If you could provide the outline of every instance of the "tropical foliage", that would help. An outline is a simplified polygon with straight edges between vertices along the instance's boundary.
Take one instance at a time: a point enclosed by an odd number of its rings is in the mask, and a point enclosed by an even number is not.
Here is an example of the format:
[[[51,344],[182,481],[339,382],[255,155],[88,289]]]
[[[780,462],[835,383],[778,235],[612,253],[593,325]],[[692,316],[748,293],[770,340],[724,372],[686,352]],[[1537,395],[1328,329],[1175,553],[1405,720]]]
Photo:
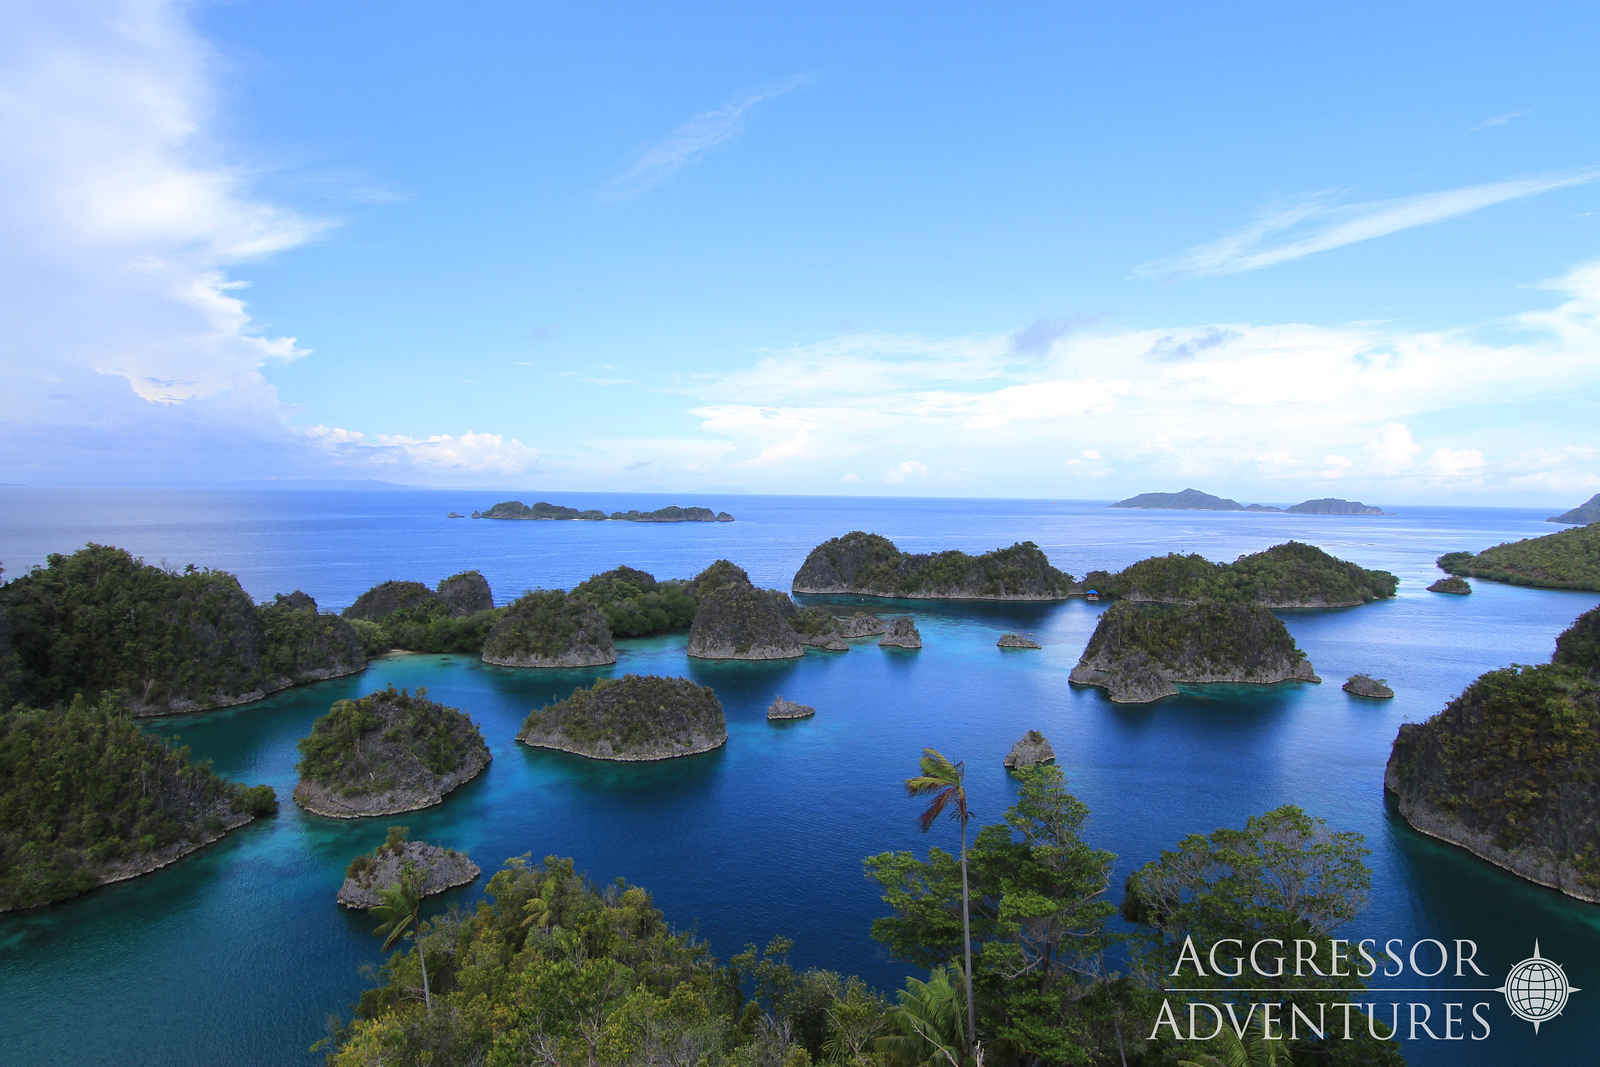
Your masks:
[[[1438,566],[1449,573],[1461,576],[1485,578],[1523,586],[1600,591],[1600,522],[1536,538],[1497,545],[1475,555],[1467,552],[1450,552],[1438,559]]]
[[[883,536],[855,531],[817,546],[808,556],[793,581],[796,591],[856,591],[884,597],[1031,598],[1050,599],[1067,597],[1072,584],[1071,576],[1055,568],[1034,542],[1022,542],[977,556],[954,550],[924,554],[904,553]]]
[[[1197,554],[1172,554],[1144,559],[1115,574],[1095,570],[1084,581],[1099,592],[1122,598],[1177,603],[1191,603],[1209,600],[1279,606],[1326,604],[1358,604],[1395,596],[1399,578],[1388,572],[1366,569],[1335,557],[1314,546],[1292,541],[1240,558],[1231,564],[1216,564]]]
[[[241,815],[267,815],[276,810],[276,798],[270,786],[247,787],[226,781],[211,771],[207,763],[194,761],[187,747],[174,748],[137,728],[112,699],[92,705],[77,697],[66,710],[15,709],[0,714],[0,910],[37,905],[70,896],[97,885],[112,867],[135,868],[153,853],[185,841],[194,842],[217,835]]]
[[[694,620],[696,604],[684,581],[658,581],[648,572],[625,566],[595,575],[574,588],[571,595],[591,603],[602,612],[614,637],[640,636],[688,627]]]
[[[531,590],[505,608],[481,645],[485,657],[499,660],[527,657],[554,658],[561,656],[580,641],[604,649],[611,648],[611,635],[603,615],[589,602],[560,590]]]
[[[469,753],[485,748],[481,732],[466,714],[427,699],[427,689],[419,687],[415,695],[391,685],[360,699],[339,701],[313,724],[311,734],[297,742],[301,758],[295,768],[301,777],[350,795],[366,792],[380,792],[389,787],[386,757],[396,746],[408,749],[435,776],[446,775],[463,765]]]

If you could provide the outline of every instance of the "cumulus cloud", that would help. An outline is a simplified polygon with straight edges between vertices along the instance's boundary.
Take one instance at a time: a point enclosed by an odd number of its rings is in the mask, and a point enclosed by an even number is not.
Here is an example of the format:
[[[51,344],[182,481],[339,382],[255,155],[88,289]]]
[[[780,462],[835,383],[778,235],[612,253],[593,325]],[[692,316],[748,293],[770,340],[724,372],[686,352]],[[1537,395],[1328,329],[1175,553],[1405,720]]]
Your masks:
[[[1403,198],[1336,206],[1333,193],[1320,193],[1302,200],[1273,203],[1262,209],[1249,225],[1214,242],[1196,246],[1177,255],[1139,266],[1136,275],[1166,279],[1223,275],[1259,269],[1410,228],[1442,222],[1493,205],[1600,180],[1600,166],[1432,192]]]
[[[744,131],[746,116],[759,105],[799,88],[811,79],[802,74],[768,86],[737,95],[720,108],[694,116],[661,141],[644,149],[629,168],[611,180],[600,194],[606,199],[625,199],[642,193],[697,160],[710,150],[734,138]]]
[[[307,431],[305,436],[337,456],[360,463],[404,468],[409,472],[460,475],[498,474],[506,475],[530,473],[538,468],[539,453],[515,439],[506,439],[503,435],[468,431],[460,436],[444,434],[421,438],[399,435],[378,435],[370,442],[362,432],[318,425]]]
[[[926,479],[929,472],[929,467],[920,461],[912,460],[906,460],[886,471],[883,476],[884,483],[893,485],[903,483],[912,479]]]

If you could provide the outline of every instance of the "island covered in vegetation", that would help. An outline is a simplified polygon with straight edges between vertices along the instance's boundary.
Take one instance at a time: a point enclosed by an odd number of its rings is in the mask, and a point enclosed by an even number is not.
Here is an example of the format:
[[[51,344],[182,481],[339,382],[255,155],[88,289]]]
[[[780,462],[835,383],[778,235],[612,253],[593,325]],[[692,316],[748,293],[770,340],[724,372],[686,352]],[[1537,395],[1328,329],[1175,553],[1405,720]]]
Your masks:
[[[1174,493],[1153,492],[1140,494],[1109,505],[1112,508],[1137,509],[1189,510],[1241,511],[1246,509],[1236,501],[1212,495],[1192,488],[1188,488],[1180,492]]]
[[[248,787],[222,779],[204,762],[194,762],[188,747],[173,748],[138,728],[114,698],[90,704],[76,697],[66,709],[15,708],[0,713],[0,911],[34,907],[153,871],[278,808],[271,786]]]
[[[723,711],[713,691],[681,677],[642,676],[629,674],[619,679],[600,679],[588,688],[577,688],[568,698],[531,712],[516,739],[532,747],[549,748],[597,759],[624,761],[653,761],[709,751],[725,744],[728,736]]]
[[[70,555],[50,554],[47,563],[0,587],[0,613],[5,616],[13,658],[10,700],[43,707],[63,707],[80,693],[94,704],[107,695],[138,717],[197,711],[251,702],[291,685],[363,671],[367,661],[355,631],[340,617],[318,612],[314,600],[300,592],[257,607],[232,573],[187,567],[182,572],[149,565],[116,547],[92,544]]]
[[[717,513],[706,507],[692,507],[684,508],[673,504],[663,508],[647,512],[635,510],[613,512],[609,518],[614,521],[653,522],[734,522],[734,517],[725,511]]]
[[[605,616],[590,602],[560,590],[532,590],[508,606],[484,641],[481,659],[487,663],[518,667],[563,668],[605,665],[616,662],[616,651]]]
[[[439,653],[480,653],[488,634],[503,613],[495,609],[491,588],[481,573],[471,569],[441,580],[434,590],[417,581],[384,581],[363,594],[342,613],[358,634],[369,656],[392,650]]]
[[[1113,701],[1121,703],[1148,702],[1177,693],[1174,683],[1237,683],[1268,684],[1286,681],[1321,681],[1281,621],[1264,607],[1254,604],[1209,601],[1193,605],[1117,604],[1105,611],[1070,678],[1073,683],[1104,687]]]
[[[1452,575],[1490,579],[1517,585],[1546,588],[1600,591],[1600,524],[1575,527],[1545,536],[1501,544],[1478,553],[1452,552],[1439,557],[1436,565]]]
[[[1430,720],[1400,726],[1387,767],[1384,788],[1397,797],[1400,814],[1419,831],[1463,847],[1506,870],[1579,899],[1600,903],[1600,608],[1581,615],[1559,638],[1550,664],[1501,668],[1482,675]]]
[[[390,826],[385,842],[370,852],[358,856],[347,866],[346,877],[336,897],[338,903],[354,909],[368,909],[380,906],[384,890],[396,885],[405,877],[414,878],[419,898],[431,896],[471,882],[481,873],[479,868],[466,854],[456,850],[409,839],[409,826]]]
[[[824,542],[811,551],[793,579],[792,591],[803,594],[843,593],[878,597],[920,599],[1064,600],[1072,591],[1072,576],[1055,568],[1033,542],[1022,542],[977,556],[956,550],[917,554],[902,552],[890,540],[879,535],[858,531]]]
[[[1557,516],[1550,517],[1546,521],[1554,523],[1571,524],[1581,524],[1600,523],[1600,493],[1597,493],[1584,503]]]
[[[1385,515],[1381,508],[1364,504],[1358,501],[1352,501],[1336,498],[1321,498],[1302,502],[1284,509],[1285,513],[1294,514],[1339,515]]]
[[[474,511],[471,518],[527,520],[629,521],[638,522],[732,522],[735,518],[725,511],[719,513],[704,507],[670,505],[653,511],[642,512],[636,509],[607,513],[597,509],[582,510],[540,501],[530,507],[519,501],[506,501],[494,505],[486,511]]]
[[[641,636],[689,627],[696,614],[696,600],[689,590],[691,582],[680,580],[657,581],[649,572],[626,566],[621,566],[586,579],[571,591],[572,597],[588,602],[601,611],[613,637]]]
[[[358,700],[341,700],[314,723],[311,734],[297,742],[301,758],[295,769],[301,777],[292,797],[305,810],[328,817],[349,818],[394,814],[440,804],[444,795],[475,777],[490,761],[490,752],[478,728],[465,713],[427,699],[427,689],[419,687],[415,695],[391,685]]]
[[[1197,554],[1150,557],[1114,574],[1103,571],[1089,572],[1083,583],[1118,599],[1167,603],[1197,603],[1210,600],[1234,603],[1252,603],[1273,608],[1353,606],[1395,596],[1399,578],[1386,571],[1366,569],[1335,557],[1314,546],[1292,541],[1240,558],[1231,564],[1216,564]]]

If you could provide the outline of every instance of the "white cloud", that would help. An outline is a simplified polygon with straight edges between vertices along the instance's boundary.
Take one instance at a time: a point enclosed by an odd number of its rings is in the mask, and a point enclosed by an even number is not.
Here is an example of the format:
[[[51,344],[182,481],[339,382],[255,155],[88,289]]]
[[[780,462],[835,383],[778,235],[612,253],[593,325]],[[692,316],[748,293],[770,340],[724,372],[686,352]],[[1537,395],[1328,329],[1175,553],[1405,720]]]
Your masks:
[[[1460,475],[1481,470],[1485,465],[1483,453],[1475,449],[1454,450],[1447,448],[1438,448],[1433,452],[1430,463],[1434,471],[1447,477]]]
[[[722,107],[693,117],[663,140],[643,150],[633,164],[604,187],[602,197],[609,199],[623,199],[640,194],[701,157],[708,151],[743,132],[745,117],[758,105],[783,95],[807,83],[810,79],[802,74],[760,89],[739,94]]]
[[[842,483],[851,484],[855,484],[860,482],[860,478],[855,473],[848,472],[840,479]]]
[[[885,472],[882,480],[887,484],[900,484],[912,479],[925,479],[929,472],[928,466],[920,461],[910,460],[901,463]]]
[[[1235,233],[1168,258],[1140,265],[1135,273],[1145,277],[1168,278],[1215,276],[1260,269],[1319,252],[1453,218],[1496,204],[1600,180],[1600,166],[1580,170],[1539,175],[1388,200],[1333,206],[1331,193],[1322,193],[1300,201],[1269,204],[1250,225]]]
[[[1407,426],[1397,423],[1389,423],[1384,425],[1378,435],[1368,446],[1368,451],[1389,471],[1399,471],[1411,467],[1422,447],[1415,443]]]
[[[1470,129],[1469,133],[1478,132],[1482,130],[1507,124],[1512,120],[1528,113],[1525,111],[1515,111],[1488,118],[1482,121]]]

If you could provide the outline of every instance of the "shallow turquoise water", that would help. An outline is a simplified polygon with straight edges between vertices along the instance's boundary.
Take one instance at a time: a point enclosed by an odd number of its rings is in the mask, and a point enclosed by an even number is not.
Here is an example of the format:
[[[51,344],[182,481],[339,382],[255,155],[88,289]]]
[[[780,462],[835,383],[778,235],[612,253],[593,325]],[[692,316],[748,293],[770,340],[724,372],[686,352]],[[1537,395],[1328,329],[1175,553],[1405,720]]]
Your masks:
[[[435,808],[397,818],[339,822],[284,809],[159,873],[42,910],[0,917],[0,1059],[7,1063],[303,1064],[328,1012],[344,1011],[362,989],[361,965],[381,959],[368,919],[333,905],[344,865],[401,820],[418,836],[467,850],[489,873],[508,855],[570,854],[599,881],[621,876],[650,888],[672,923],[697,929],[722,956],[780,933],[796,939],[796,962],[862,973],[881,986],[897,985],[908,969],[881,957],[866,929],[883,907],[860,873],[864,854],[926,845],[900,786],[924,743],[968,761],[978,818],[997,820],[1013,792],[999,760],[1027,728],[1043,729],[1091,815],[1090,839],[1120,854],[1118,877],[1180,839],[1291,802],[1366,836],[1375,873],[1373,899],[1351,936],[1475,938],[1493,986],[1538,940],[1583,991],[1537,1038],[1491,993],[1491,1041],[1407,1044],[1415,1064],[1586,1062],[1600,1027],[1600,909],[1531,885],[1412,831],[1385,809],[1381,773],[1398,723],[1427,717],[1484,669],[1548,658],[1556,634],[1600,597],[1480,584],[1470,598],[1425,593],[1438,553],[1551,532],[1540,511],[1412,508],[1384,520],[1122,512],[1077,503],[743,498],[705,500],[740,516],[734,525],[446,522],[441,516],[494,502],[460,494],[131,494],[0,489],[0,556],[10,571],[89,540],[121,544],[150,557],[236,569],[256,597],[300,586],[336,609],[381,577],[437,579],[469,565],[483,568],[501,599],[531,585],[564,586],[621,561],[667,576],[691,574],[720,555],[744,564],[760,583],[783,586],[815,542],[856,527],[879,530],[909,547],[989,548],[1032,537],[1066,570],[1114,567],[1158,551],[1194,549],[1221,560],[1295,536],[1403,577],[1399,599],[1349,610],[1282,613],[1327,684],[1199,688],[1149,707],[1120,708],[1065,681],[1100,611],[1098,605],[894,604],[916,615],[927,647],[911,654],[857,642],[851,651],[774,664],[708,664],[686,659],[683,635],[625,642],[616,669],[546,672],[494,668],[460,656],[397,656],[378,660],[362,675],[294,690],[245,707],[150,722],[151,730],[180,737],[227,776],[292,789],[295,742],[332,701],[394,682],[470,712],[495,755],[488,771]],[[729,718],[730,744],[715,753],[654,765],[613,765],[517,746],[512,738],[527,711],[605,673],[682,673],[716,689]],[[1387,677],[1399,695],[1388,703],[1348,697],[1336,683],[1357,670]],[[817,706],[816,718],[769,726],[763,709],[777,693]],[[998,651],[993,643],[1003,630],[1033,631],[1041,652]],[[479,899],[484,880],[434,899],[436,909]],[[560,501],[625,507],[644,500],[572,496]]]

